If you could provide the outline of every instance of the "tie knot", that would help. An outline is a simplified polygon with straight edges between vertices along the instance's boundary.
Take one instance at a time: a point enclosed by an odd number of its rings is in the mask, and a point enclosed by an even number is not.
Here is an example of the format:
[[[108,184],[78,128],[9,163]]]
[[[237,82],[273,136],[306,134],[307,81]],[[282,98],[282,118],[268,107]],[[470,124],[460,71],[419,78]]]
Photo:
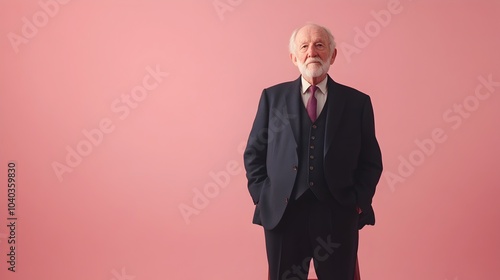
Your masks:
[[[314,85],[312,85],[310,86],[311,94],[314,94],[318,87]]]

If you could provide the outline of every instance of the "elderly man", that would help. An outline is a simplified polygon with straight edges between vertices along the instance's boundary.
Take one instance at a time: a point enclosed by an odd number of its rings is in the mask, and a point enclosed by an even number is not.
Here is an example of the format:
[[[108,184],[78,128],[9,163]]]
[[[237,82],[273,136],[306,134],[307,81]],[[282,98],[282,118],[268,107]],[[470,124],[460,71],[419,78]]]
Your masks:
[[[375,136],[373,109],[369,96],[357,90],[335,82],[327,73],[337,54],[333,37],[327,28],[314,24],[307,24],[294,31],[290,39],[290,57],[302,75],[294,81],[282,83],[263,90],[244,156],[249,191],[255,206],[253,223],[262,225],[264,229],[270,279],[307,279],[311,258],[319,280],[353,280],[358,246],[358,230],[365,225],[375,223],[372,201],[382,170],[381,152]]]

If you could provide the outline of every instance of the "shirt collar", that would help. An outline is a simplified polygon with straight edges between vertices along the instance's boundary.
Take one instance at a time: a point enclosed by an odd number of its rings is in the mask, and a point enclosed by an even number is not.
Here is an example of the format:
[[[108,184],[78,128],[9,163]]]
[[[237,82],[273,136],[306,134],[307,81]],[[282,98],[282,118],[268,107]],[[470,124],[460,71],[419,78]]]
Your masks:
[[[328,76],[316,85],[319,89],[321,93],[327,94],[327,84]],[[311,84],[305,80],[303,76],[301,76],[301,80],[302,86],[301,93],[304,94],[306,93]]]

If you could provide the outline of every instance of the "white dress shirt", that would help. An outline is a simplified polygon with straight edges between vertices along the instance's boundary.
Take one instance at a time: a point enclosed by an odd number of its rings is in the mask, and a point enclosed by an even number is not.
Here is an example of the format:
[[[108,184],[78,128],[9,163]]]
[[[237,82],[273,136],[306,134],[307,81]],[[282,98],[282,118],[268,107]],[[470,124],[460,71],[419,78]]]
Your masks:
[[[315,93],[315,96],[317,100],[317,117],[319,116],[326,102],[327,96],[327,77],[324,77],[326,78],[316,85],[317,89]],[[301,90],[301,94],[304,105],[307,109],[307,103],[311,95],[309,88],[311,84],[305,80],[303,76],[301,78],[302,85]]]

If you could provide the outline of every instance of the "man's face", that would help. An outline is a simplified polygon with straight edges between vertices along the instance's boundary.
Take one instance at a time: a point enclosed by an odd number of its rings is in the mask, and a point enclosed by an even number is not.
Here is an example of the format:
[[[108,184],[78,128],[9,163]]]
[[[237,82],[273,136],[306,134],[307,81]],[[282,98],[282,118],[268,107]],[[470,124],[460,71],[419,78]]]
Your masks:
[[[330,49],[330,44],[328,35],[322,28],[312,25],[306,25],[300,29],[296,35],[295,42],[295,52],[290,55],[293,63],[296,65],[303,76],[311,78],[316,78],[320,81],[326,76],[330,66],[334,62],[336,54],[336,49],[332,52]]]

